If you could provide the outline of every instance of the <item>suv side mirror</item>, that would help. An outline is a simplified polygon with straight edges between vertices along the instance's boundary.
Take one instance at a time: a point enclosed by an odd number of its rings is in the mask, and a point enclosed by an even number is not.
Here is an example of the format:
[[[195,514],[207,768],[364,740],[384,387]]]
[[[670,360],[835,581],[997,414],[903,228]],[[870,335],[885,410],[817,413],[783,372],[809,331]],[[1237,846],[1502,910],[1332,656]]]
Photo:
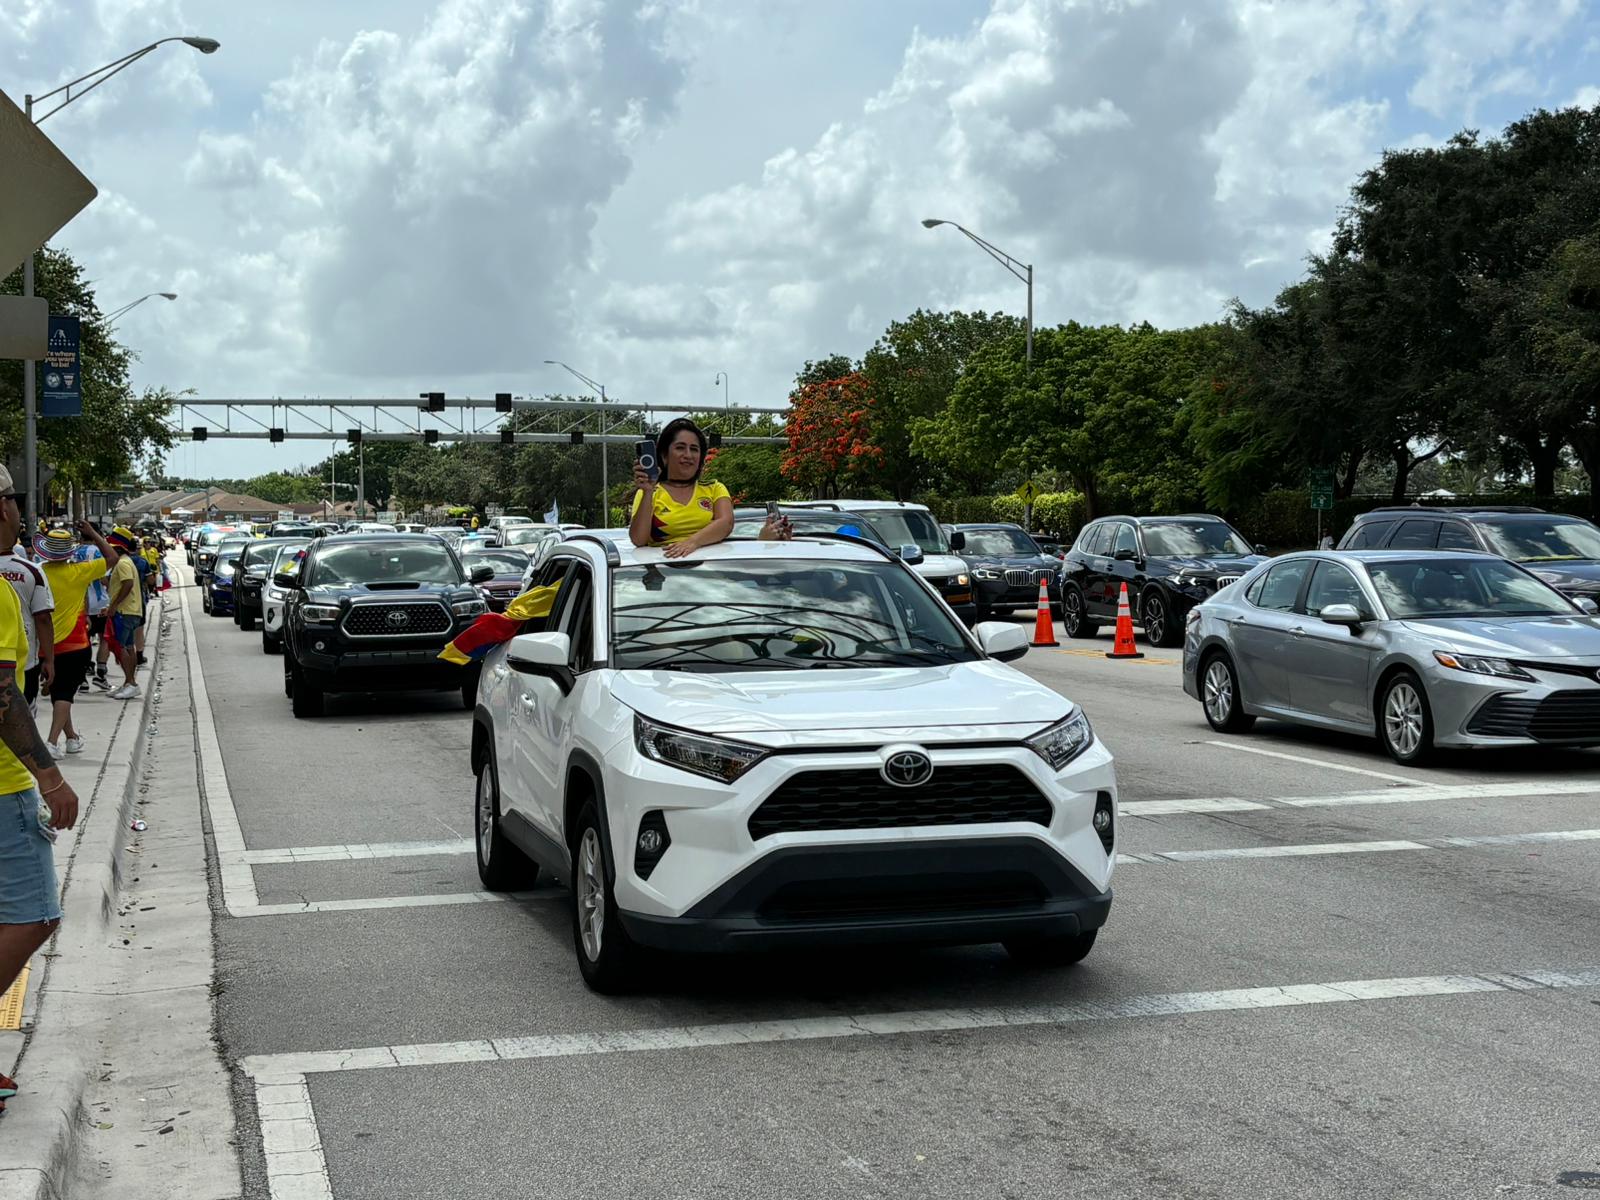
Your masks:
[[[474,566],[471,570],[469,577],[469,582],[476,585],[486,582],[494,577],[494,568],[487,563]]]
[[[508,648],[506,663],[511,669],[520,673],[546,677],[555,681],[565,695],[570,693],[575,684],[575,677],[570,667],[571,641],[567,633],[524,633],[511,639]]]
[[[1576,598],[1574,602],[1585,614],[1591,616],[1600,615],[1600,604],[1590,597],[1585,596]]]
[[[920,564],[924,559],[924,554],[920,546],[914,543],[909,543],[899,547],[897,553],[902,560],[909,565]]]
[[[954,551],[960,551],[965,549],[966,541],[964,532],[959,530],[950,531],[949,538],[950,548]]]
[[[1114,560],[1119,561],[1135,561],[1137,558],[1137,551],[1126,548],[1116,549],[1113,555]]]
[[[988,657],[1001,661],[1010,661],[1022,657],[1028,650],[1028,641],[1021,626],[1008,622],[980,622],[972,630],[982,650]]]
[[[1268,547],[1264,544],[1256,544],[1254,547],[1256,553],[1263,556],[1271,556]]]
[[[273,575],[272,582],[274,586],[284,590],[295,590],[298,586],[298,574],[289,572],[278,572]]]

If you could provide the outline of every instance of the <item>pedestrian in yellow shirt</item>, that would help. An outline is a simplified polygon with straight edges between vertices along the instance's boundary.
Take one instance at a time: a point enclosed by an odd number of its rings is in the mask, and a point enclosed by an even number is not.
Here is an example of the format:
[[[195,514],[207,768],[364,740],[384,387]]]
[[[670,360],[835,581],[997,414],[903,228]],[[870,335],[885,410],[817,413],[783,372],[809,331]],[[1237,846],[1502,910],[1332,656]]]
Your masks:
[[[118,526],[107,539],[115,559],[109,582],[111,597],[108,611],[110,627],[116,644],[114,650],[124,673],[124,685],[111,693],[113,699],[128,700],[141,694],[135,678],[137,666],[137,642],[144,618],[143,598],[140,591],[139,574],[134,561],[135,548],[133,534]]]

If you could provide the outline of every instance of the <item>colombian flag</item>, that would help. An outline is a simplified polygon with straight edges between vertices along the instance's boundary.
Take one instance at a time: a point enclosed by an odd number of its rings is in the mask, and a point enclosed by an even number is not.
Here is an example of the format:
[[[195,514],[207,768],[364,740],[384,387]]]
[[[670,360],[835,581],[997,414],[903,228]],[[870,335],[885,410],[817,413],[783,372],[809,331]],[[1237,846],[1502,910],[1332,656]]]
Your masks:
[[[439,658],[458,665],[467,665],[482,658],[493,648],[518,635],[526,621],[549,616],[559,587],[558,583],[529,590],[511,602],[504,613],[488,613],[478,619],[440,652]]]

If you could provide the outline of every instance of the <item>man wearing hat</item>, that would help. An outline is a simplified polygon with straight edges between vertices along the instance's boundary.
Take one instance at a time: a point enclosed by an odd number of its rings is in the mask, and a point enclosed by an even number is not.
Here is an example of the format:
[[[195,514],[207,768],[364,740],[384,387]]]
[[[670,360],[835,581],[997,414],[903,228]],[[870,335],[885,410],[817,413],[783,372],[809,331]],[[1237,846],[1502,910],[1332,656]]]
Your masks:
[[[72,724],[72,705],[82,683],[86,680],[91,663],[88,620],[85,612],[89,585],[104,577],[114,556],[110,546],[87,521],[79,521],[78,528],[83,537],[98,548],[103,558],[73,562],[77,541],[66,529],[56,529],[35,537],[34,547],[56,603],[52,615],[55,644],[55,673],[49,690],[53,708],[49,744],[59,747],[62,734],[66,734],[66,753],[80,753],[85,743]]]
[[[10,987],[32,955],[48,940],[61,919],[53,846],[55,831],[72,827],[77,820],[78,797],[63,778],[30,713],[16,671],[27,657],[27,639],[20,602],[11,586],[0,586],[0,994]],[[14,542],[23,526],[18,497],[9,473],[0,466],[0,534]],[[15,1081],[0,1073],[0,1107],[17,1092]]]

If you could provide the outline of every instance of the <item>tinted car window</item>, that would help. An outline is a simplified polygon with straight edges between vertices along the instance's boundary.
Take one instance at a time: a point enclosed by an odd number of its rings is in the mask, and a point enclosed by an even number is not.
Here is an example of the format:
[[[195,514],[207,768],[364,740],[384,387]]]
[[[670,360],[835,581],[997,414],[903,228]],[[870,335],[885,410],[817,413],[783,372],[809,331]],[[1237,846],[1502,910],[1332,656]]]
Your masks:
[[[519,552],[478,551],[463,553],[461,558],[464,568],[470,572],[474,567],[485,564],[491,566],[498,575],[520,575],[527,566],[528,560],[526,554]]]
[[[385,584],[408,583],[459,584],[463,577],[456,559],[442,543],[413,542],[399,543],[373,539],[325,548],[317,557],[314,570],[304,585],[310,587],[344,584]]]
[[[1475,550],[1479,548],[1470,528],[1462,522],[1450,521],[1441,524],[1436,548],[1443,550]]]
[[[1149,554],[1160,556],[1201,557],[1214,555],[1233,556],[1249,556],[1255,552],[1228,524],[1218,520],[1199,521],[1166,521],[1146,523],[1143,529],[1144,544]]]
[[[1278,611],[1293,611],[1303,579],[1313,560],[1296,560],[1274,566],[1266,575],[1258,598],[1254,601],[1260,608]]]
[[[897,510],[876,510],[871,513],[870,520],[886,543],[895,547],[915,543],[926,554],[946,554],[950,553],[943,531],[927,512],[911,509]]]
[[[1340,564],[1324,561],[1318,563],[1307,592],[1305,608],[1308,613],[1317,614],[1329,605],[1340,604],[1354,605],[1365,617],[1372,617],[1371,606],[1357,581],[1351,572]]]
[[[1368,573],[1391,618],[1425,618],[1573,615],[1573,607],[1559,593],[1525,571],[1497,558],[1389,562],[1369,564]]]
[[[1551,518],[1524,519],[1480,523],[1492,548],[1504,557],[1523,562],[1600,559],[1600,529],[1582,520]]]
[[[1115,554],[1119,552],[1126,551],[1137,554],[1137,543],[1134,526],[1124,523],[1119,523],[1115,528],[1115,533],[1111,553]]]
[[[1041,553],[1037,544],[1026,534],[1018,530],[989,530],[966,530],[964,553],[973,556],[1010,557],[1034,557]]]
[[[1435,546],[1438,530],[1438,522],[1419,520],[1406,520],[1401,523],[1388,548],[1397,549],[1430,549]]]
[[[1084,529],[1079,536],[1075,549],[1079,552],[1086,555],[1094,555],[1100,553],[1098,545],[1100,539],[1106,536],[1108,532],[1107,527],[1099,524],[1092,524]]]
[[[1381,546],[1388,534],[1395,526],[1396,522],[1379,520],[1359,523],[1352,531],[1341,548],[1348,549],[1367,549]]]

